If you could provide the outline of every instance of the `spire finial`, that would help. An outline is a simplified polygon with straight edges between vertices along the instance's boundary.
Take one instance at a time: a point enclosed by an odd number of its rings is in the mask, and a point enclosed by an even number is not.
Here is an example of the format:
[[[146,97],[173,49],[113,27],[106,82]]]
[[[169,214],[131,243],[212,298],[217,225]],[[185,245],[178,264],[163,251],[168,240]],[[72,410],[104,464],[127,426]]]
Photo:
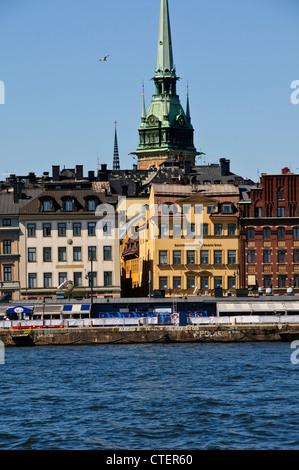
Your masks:
[[[120,169],[119,154],[118,149],[117,132],[116,127],[117,121],[115,121],[115,131],[114,148],[113,165],[113,170],[118,170]]]
[[[168,0],[161,0],[160,9],[159,31],[158,40],[158,47],[157,62],[156,73],[160,74],[169,73],[173,73],[174,71],[173,56],[171,34],[169,14]]]
[[[146,117],[145,101],[144,92],[144,81],[143,79],[142,90],[143,90],[142,93],[142,117],[141,115],[142,121],[145,121]]]

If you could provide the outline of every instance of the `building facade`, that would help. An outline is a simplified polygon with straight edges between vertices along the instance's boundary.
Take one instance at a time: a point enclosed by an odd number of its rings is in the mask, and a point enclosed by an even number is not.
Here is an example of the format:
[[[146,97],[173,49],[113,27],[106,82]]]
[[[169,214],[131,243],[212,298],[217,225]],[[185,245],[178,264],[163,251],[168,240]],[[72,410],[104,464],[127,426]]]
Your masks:
[[[64,296],[74,298],[103,297],[120,297],[120,282],[119,241],[113,216],[110,220],[103,216],[103,211],[97,214],[97,209],[104,202],[99,193],[93,190],[92,183],[71,179],[67,181],[58,181],[46,184],[43,192],[20,210],[20,254],[22,260],[20,274],[20,289],[22,298],[27,299],[59,298]]]
[[[299,175],[293,174],[284,168],[281,174],[265,174],[260,178],[260,187],[250,190],[250,200],[239,203],[240,217],[240,277],[241,287],[251,290],[264,290],[268,289],[275,294],[285,294],[288,288],[292,288],[299,293],[299,209],[298,205],[299,199]]]

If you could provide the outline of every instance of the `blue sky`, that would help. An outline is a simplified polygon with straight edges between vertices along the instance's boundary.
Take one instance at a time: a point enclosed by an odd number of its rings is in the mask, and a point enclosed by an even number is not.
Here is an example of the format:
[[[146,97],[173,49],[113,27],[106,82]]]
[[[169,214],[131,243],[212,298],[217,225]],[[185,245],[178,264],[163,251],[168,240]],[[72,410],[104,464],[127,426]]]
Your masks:
[[[129,154],[137,149],[142,100],[142,83],[144,79],[146,107],[148,108],[154,89],[152,80],[156,61],[160,0],[116,0],[109,2],[98,0],[0,0],[0,79],[5,85],[5,104],[0,104],[0,179],[4,179],[6,173],[27,174],[32,171],[39,175],[57,165],[72,169],[77,164],[84,164],[84,175],[104,162],[112,169],[114,140],[114,123],[116,119],[121,168],[132,168],[135,159]],[[205,153],[205,163],[216,163],[221,157],[230,158],[232,172],[257,180],[261,172],[278,173],[286,166],[299,173],[299,106],[291,103],[291,83],[299,78],[298,55],[299,33],[299,0],[169,0],[174,56],[177,74],[181,79],[178,84],[178,90],[183,108],[186,102],[187,80],[189,84],[191,114],[196,148]],[[105,64],[97,60],[107,54],[111,55]]]

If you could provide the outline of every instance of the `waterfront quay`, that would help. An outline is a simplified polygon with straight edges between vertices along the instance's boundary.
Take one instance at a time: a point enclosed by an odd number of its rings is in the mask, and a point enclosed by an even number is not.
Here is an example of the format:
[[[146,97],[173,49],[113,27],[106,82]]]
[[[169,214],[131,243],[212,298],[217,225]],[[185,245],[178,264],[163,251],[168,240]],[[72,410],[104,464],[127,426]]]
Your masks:
[[[53,346],[122,344],[144,344],[163,343],[167,344],[190,343],[221,343],[236,342],[283,341],[283,334],[296,334],[299,330],[299,323],[295,324],[239,324],[230,325],[220,324],[210,325],[164,326],[111,327],[62,327],[8,328],[0,330],[0,339],[6,347],[31,346]]]
[[[295,296],[258,296],[242,298],[191,298],[177,299],[175,307],[172,298],[138,298],[106,299],[98,300],[91,305],[83,302],[69,301],[49,302],[45,305],[39,301],[24,302],[20,305],[15,302],[0,306],[0,340],[5,346],[82,345],[89,345],[149,343],[186,343],[221,342],[278,341],[296,339],[299,331],[299,299]]]

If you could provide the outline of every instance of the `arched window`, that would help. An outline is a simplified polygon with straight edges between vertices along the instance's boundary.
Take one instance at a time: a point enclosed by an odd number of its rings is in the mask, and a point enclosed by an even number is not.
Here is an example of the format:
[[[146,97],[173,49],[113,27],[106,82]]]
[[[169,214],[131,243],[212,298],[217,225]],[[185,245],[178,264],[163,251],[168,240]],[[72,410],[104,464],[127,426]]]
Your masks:
[[[284,199],[284,191],[281,187],[279,190],[278,188],[277,195],[277,199],[282,200],[280,199]]]

